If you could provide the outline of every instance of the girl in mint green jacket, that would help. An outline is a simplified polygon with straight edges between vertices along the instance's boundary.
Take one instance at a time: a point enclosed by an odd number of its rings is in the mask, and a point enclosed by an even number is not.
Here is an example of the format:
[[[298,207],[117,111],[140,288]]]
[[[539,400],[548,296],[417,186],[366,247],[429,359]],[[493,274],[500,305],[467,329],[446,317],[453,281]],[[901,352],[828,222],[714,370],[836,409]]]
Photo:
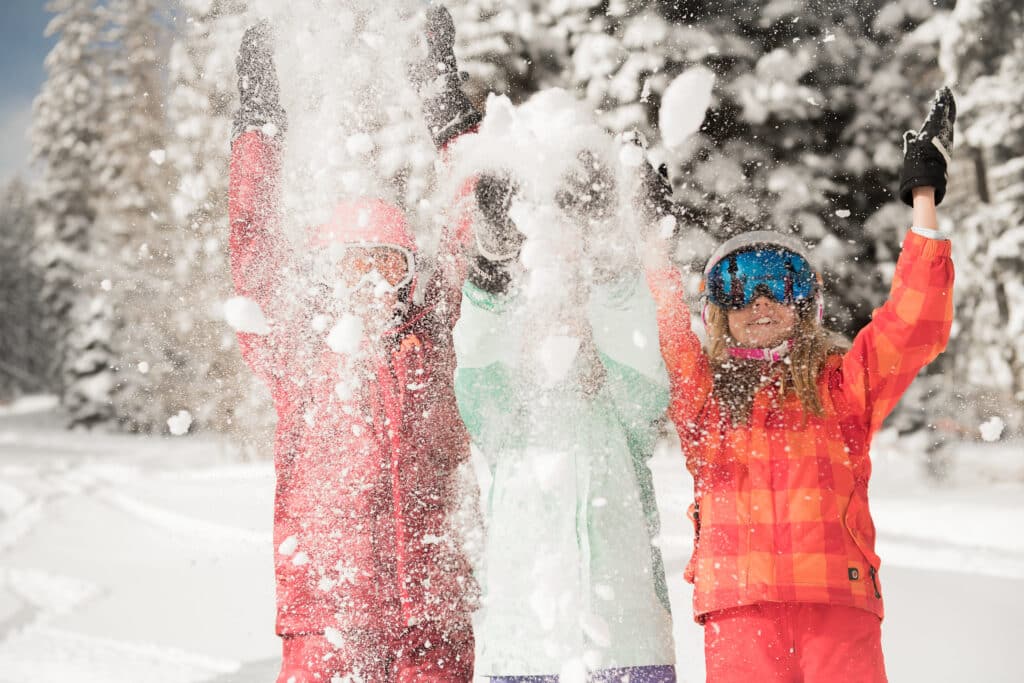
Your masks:
[[[484,121],[462,92],[453,50],[454,28],[449,12],[434,4],[428,11],[427,56],[415,74],[431,136],[444,154],[457,201],[452,219],[468,250],[468,274],[454,340],[457,361],[456,390],[459,408],[473,441],[488,463],[491,479],[486,502],[486,537],[482,570],[483,606],[474,623],[477,648],[475,673],[497,683],[552,683],[560,679],[642,683],[675,683],[671,619],[663,566],[655,540],[660,528],[648,464],[668,405],[668,378],[659,353],[655,308],[637,263],[626,269],[614,260],[634,247],[618,217],[622,183],[615,179],[619,148],[568,93],[547,90],[516,111],[506,99],[492,98]]]
[[[605,680],[674,681],[674,653],[667,591],[660,553],[653,543],[659,524],[648,464],[668,402],[667,376],[654,346],[657,334],[653,303],[638,277],[592,289],[585,313],[593,333],[559,381],[537,376],[532,359],[516,352],[523,347],[523,322],[517,314],[517,295],[488,292],[471,282],[465,284],[461,318],[454,331],[457,361],[456,388],[459,407],[474,442],[488,462],[492,479],[485,506],[487,529],[483,575],[484,605],[477,623],[477,674],[505,681],[521,676],[555,676],[577,661]],[[637,340],[651,341],[641,348]]]

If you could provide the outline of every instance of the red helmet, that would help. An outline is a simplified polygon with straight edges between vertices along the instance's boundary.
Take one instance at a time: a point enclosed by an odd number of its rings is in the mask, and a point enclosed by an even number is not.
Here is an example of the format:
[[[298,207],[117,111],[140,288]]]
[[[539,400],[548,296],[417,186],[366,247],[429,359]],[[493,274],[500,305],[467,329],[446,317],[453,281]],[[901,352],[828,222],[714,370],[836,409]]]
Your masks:
[[[363,247],[388,247],[403,253],[406,259],[407,276],[399,287],[411,286],[407,295],[411,301],[415,285],[415,265],[416,245],[407,223],[404,212],[397,207],[379,198],[361,198],[341,202],[335,208],[328,222],[310,229],[308,235],[309,245],[316,248],[356,246]]]
[[[310,246],[321,247],[334,245],[389,246],[398,248],[415,254],[416,250],[415,242],[411,234],[403,211],[397,207],[377,198],[363,198],[341,202],[337,205],[329,221],[310,230]]]

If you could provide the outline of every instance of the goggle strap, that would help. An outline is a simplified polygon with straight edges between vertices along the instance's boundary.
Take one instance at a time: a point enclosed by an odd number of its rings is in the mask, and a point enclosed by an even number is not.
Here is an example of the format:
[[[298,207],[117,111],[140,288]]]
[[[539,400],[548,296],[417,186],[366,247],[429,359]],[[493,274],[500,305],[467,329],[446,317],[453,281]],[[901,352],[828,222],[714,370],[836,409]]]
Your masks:
[[[758,348],[736,347],[729,347],[728,352],[730,356],[743,359],[762,360],[776,362],[780,361],[788,355],[793,345],[793,340],[790,339],[773,348]]]

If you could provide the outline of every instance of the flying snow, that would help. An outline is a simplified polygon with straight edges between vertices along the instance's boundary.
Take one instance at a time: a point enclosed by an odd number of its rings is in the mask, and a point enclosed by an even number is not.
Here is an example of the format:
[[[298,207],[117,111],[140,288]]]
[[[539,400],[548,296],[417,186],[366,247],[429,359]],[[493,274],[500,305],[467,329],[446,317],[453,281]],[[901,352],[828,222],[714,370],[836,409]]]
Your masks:
[[[678,147],[700,128],[705,116],[706,110],[710,107],[715,79],[714,73],[706,67],[694,67],[677,76],[668,87],[663,96],[659,116],[659,124],[664,144],[670,148]]]
[[[993,442],[998,441],[1001,437],[1005,428],[1005,422],[998,416],[993,416],[979,426],[979,431],[983,440],[987,442]]]
[[[227,324],[238,332],[265,335],[270,332],[270,327],[259,304],[246,297],[237,296],[229,299],[224,303],[223,311]]]
[[[182,436],[188,433],[192,424],[193,419],[191,413],[187,410],[180,410],[177,414],[167,419],[167,423],[170,433],[175,436]]]
[[[340,318],[327,335],[326,342],[329,348],[334,352],[341,355],[354,355],[359,349],[363,336],[364,327],[362,319],[354,314],[346,314]]]

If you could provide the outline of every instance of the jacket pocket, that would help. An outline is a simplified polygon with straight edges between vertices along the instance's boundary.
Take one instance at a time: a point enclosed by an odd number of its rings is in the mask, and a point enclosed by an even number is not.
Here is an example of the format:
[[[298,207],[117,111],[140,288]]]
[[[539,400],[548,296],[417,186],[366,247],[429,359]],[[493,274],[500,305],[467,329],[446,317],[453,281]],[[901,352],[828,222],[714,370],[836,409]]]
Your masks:
[[[695,582],[696,562],[699,544],[700,532],[700,518],[699,503],[695,502],[688,507],[687,515],[693,525],[694,535],[693,552],[684,572],[684,577],[687,582],[692,584]]]
[[[878,571],[880,567],[880,559],[875,551],[876,531],[868,507],[866,495],[856,490],[851,496],[845,517],[845,521],[849,534],[869,566],[869,576],[876,599],[881,597],[880,585],[878,579]]]

